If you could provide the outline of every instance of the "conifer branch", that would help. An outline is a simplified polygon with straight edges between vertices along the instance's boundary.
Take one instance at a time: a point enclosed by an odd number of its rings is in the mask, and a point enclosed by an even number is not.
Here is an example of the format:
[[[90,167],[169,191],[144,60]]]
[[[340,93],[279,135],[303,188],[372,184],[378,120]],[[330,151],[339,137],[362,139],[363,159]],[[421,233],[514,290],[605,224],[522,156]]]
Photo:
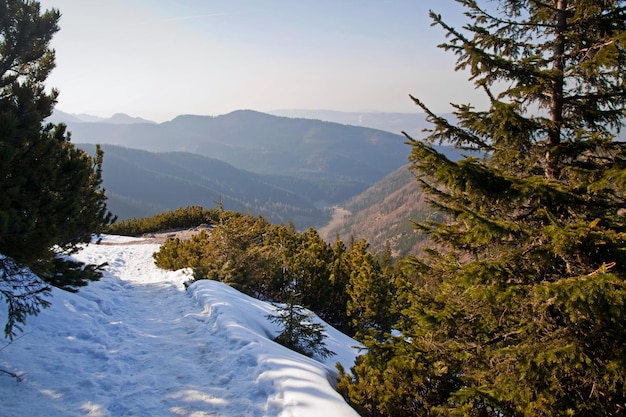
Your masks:
[[[593,276],[599,274],[607,273],[618,264],[614,261],[608,263],[604,262],[599,268],[592,272],[587,275],[589,276]]]
[[[482,347],[487,346],[489,346],[506,340],[513,336],[517,336],[523,333],[524,332],[520,330],[516,330],[505,334],[496,336],[481,344]]]
[[[434,133],[436,130],[430,130],[424,129],[424,131],[433,132],[433,142],[437,136],[439,139],[439,144],[443,144],[443,137],[454,138],[455,145],[461,147],[463,143],[471,143],[477,146],[481,149],[488,151],[493,149],[492,147],[470,132],[457,126],[450,124],[446,118],[437,115],[433,112],[421,101],[412,95],[409,95],[413,102],[420,107],[427,115],[428,120],[436,126],[445,131],[445,135]],[[414,140],[404,132],[402,132],[405,136],[411,140]]]

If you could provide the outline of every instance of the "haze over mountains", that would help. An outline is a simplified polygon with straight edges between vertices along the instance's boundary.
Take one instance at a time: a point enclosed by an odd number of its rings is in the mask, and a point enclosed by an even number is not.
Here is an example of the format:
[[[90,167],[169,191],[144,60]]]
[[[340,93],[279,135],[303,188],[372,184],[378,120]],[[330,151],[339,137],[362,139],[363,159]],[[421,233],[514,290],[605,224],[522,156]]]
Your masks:
[[[383,130],[391,133],[400,134],[405,131],[412,137],[416,139],[423,137],[422,130],[429,127],[424,113],[392,113],[370,112],[344,112],[328,110],[308,110],[286,109],[268,112],[272,115],[295,118],[315,119],[356,126]]]
[[[330,110],[290,109],[280,109],[267,112],[267,114],[282,117],[310,119],[382,130],[392,133],[399,134],[404,131],[408,133],[415,138],[421,138],[422,130],[429,127],[424,113],[400,113],[378,112],[346,112]],[[70,114],[56,109],[48,120],[54,123],[91,123],[96,122],[116,124],[151,123],[156,125],[156,122],[137,117],[133,117],[120,112],[108,118],[101,117],[85,114]],[[452,115],[444,115],[448,117]]]
[[[72,114],[63,112],[59,110],[55,110],[51,116],[47,120],[53,123],[63,123],[67,124],[82,123],[98,123],[121,124],[129,124],[144,123],[155,124],[155,122],[138,117],[133,117],[123,113],[117,113],[108,118],[99,117],[87,114]]]
[[[85,123],[67,123],[75,143],[90,143],[111,144],[157,152],[183,151],[206,156],[226,162],[238,168],[258,173],[286,175],[308,178],[320,178],[370,184],[376,181],[406,162],[409,152],[404,137],[383,131],[315,120],[280,117],[252,111],[237,111],[221,116],[200,116],[184,115],[167,122],[156,124],[145,123],[119,124],[105,122]]]
[[[262,215],[275,223],[287,223],[291,221],[300,228],[323,224],[328,217],[326,211],[314,205],[314,199],[323,197],[323,193],[314,183],[301,180],[261,175],[238,169],[222,161],[190,153],[180,152],[157,153],[111,145],[102,145],[105,155],[103,166],[103,178],[108,200],[107,207],[121,219],[145,217],[190,205],[201,205],[205,207],[216,207],[220,202],[225,209]],[[93,155],[96,145],[88,144],[77,145]]]
[[[72,135],[72,141],[90,152],[94,152],[96,143],[102,144],[105,152],[103,176],[111,210],[121,219],[146,216],[188,205],[216,206],[220,201],[226,209],[261,214],[277,224],[293,221],[298,229],[324,226],[330,218],[330,207],[344,204],[407,164],[410,148],[400,130],[412,131],[415,138],[426,125],[424,114],[352,113],[325,111],[277,111],[281,116],[245,110],[218,116],[183,115],[162,124],[121,114],[105,119],[84,115],[72,115],[58,111],[48,120],[66,123]],[[370,226],[374,223],[364,216],[365,211],[335,232],[343,235],[349,231],[361,237],[376,238],[370,233],[359,233],[359,225]],[[388,227],[379,221],[376,227],[389,233],[378,233],[380,242],[393,236],[406,236],[407,225]],[[374,203],[371,198],[385,200],[379,190],[364,200]],[[404,199],[394,200],[397,205],[413,204],[407,194]],[[405,174],[392,181],[414,182],[413,178]],[[404,194],[386,185],[382,188],[398,195]],[[382,129],[397,130],[394,134]]]

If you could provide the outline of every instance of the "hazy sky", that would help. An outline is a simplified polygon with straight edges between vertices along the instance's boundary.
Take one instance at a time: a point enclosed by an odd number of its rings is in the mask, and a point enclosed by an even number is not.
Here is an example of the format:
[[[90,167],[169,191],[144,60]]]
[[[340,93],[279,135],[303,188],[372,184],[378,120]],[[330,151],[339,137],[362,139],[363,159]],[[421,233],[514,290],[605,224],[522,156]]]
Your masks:
[[[475,92],[465,73],[454,73],[455,56],[435,46],[445,39],[440,27],[431,27],[427,10],[432,9],[457,26],[461,25],[459,6],[452,0],[177,0],[40,0],[43,8],[57,7],[61,13],[60,29],[52,42],[57,54],[57,66],[46,84],[60,90],[58,109],[72,113],[86,113],[105,117],[120,112],[157,121],[169,120],[179,114],[217,115],[240,109],[267,111],[279,109],[324,109],[346,111],[417,112],[418,108],[408,98],[409,93],[417,96],[439,112],[450,111],[449,102],[481,104],[482,94]]]

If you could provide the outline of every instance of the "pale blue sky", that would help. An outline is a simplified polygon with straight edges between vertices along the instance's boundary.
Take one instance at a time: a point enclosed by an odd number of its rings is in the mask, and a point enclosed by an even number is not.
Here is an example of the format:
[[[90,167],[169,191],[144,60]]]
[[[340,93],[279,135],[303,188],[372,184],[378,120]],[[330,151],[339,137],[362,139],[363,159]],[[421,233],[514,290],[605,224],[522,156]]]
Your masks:
[[[481,104],[485,100],[467,80],[467,75],[454,72],[455,57],[435,46],[444,40],[443,30],[431,26],[427,10],[432,9],[460,26],[459,6],[451,0],[177,0],[41,0],[42,8],[58,7],[62,14],[59,31],[52,42],[57,54],[57,67],[46,83],[61,90],[57,109],[72,113],[87,113],[105,117],[120,112],[157,121],[169,120],[179,114],[217,115],[240,109],[267,111],[279,109],[322,109],[351,111],[417,112],[418,108],[408,98],[409,93],[417,96],[439,112],[450,111],[449,102]]]

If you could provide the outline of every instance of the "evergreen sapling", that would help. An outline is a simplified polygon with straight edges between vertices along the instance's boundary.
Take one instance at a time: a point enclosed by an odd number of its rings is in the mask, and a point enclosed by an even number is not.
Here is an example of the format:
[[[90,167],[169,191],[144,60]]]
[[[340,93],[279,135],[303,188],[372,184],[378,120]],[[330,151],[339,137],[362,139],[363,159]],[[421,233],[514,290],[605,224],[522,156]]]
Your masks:
[[[290,349],[307,356],[312,357],[316,355],[323,359],[333,356],[335,353],[326,347],[324,341],[328,336],[323,332],[325,326],[319,323],[313,323],[311,319],[313,315],[300,305],[296,304],[297,296],[293,291],[288,302],[283,305],[276,305],[277,315],[268,314],[267,318],[272,322],[283,326],[283,331],[273,340],[276,342]]]

